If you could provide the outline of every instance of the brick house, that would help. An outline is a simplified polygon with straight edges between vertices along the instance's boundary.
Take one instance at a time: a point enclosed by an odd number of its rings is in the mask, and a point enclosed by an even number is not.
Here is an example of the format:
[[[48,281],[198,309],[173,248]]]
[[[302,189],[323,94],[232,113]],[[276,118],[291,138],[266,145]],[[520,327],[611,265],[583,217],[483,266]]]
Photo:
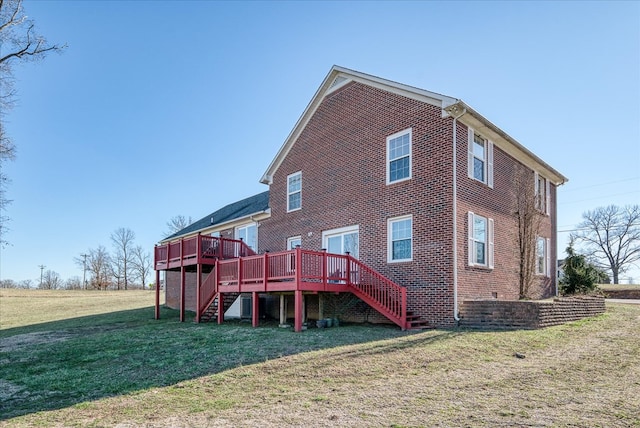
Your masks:
[[[156,271],[167,271],[167,306],[196,310],[196,318],[217,314],[220,323],[225,315],[216,309],[228,291],[231,297],[251,292],[254,326],[257,322],[260,295],[267,302],[262,311],[279,313],[282,323],[292,314],[298,331],[304,318],[322,318],[336,295],[349,293],[357,297],[340,316],[351,321],[394,321],[403,328],[422,325],[449,326],[457,324],[459,303],[468,299],[519,299],[519,262],[514,199],[521,186],[530,186],[542,219],[533,247],[536,251],[534,299],[556,294],[556,188],[568,179],[462,101],[334,65],[260,180],[270,190],[221,209],[161,242],[156,248]],[[215,244],[238,247],[207,261],[202,258],[205,247]],[[185,255],[193,253],[192,262],[185,262]]]

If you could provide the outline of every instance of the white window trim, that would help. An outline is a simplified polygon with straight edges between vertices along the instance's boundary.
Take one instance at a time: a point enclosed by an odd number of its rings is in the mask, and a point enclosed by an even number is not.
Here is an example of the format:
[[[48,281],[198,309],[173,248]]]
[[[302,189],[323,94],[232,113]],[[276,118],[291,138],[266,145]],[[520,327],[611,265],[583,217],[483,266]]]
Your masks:
[[[551,269],[550,262],[550,238],[537,237],[535,242],[536,270],[536,275],[541,276],[550,277],[550,267]],[[538,243],[541,239],[544,243],[544,252],[543,256],[544,264],[542,272],[539,269],[538,260],[540,255],[538,253]]]
[[[480,134],[475,132],[474,128],[468,127],[468,177],[474,180],[485,184],[490,188],[494,188],[494,180],[493,176],[494,164],[494,143]],[[474,162],[475,154],[473,153],[474,135],[477,135],[485,141],[485,159],[483,159],[484,163],[484,173],[485,181],[478,180],[474,175]]]
[[[413,242],[414,238],[413,233],[413,220],[412,215],[407,215],[387,219],[387,262],[392,263],[411,262],[413,259]],[[392,225],[394,222],[406,220],[411,219],[411,234],[410,238],[411,248],[411,257],[403,259],[393,259],[393,246]]]
[[[492,269],[494,268],[494,221],[492,218],[481,216],[469,211],[468,214],[468,266],[481,267]],[[475,262],[474,251],[474,231],[473,227],[474,223],[474,218],[477,216],[487,220],[487,242],[485,242],[486,260],[484,264]]]
[[[258,247],[258,238],[259,240],[258,231],[258,224],[255,222],[249,222],[251,223],[247,223],[240,225],[236,226],[234,229],[234,239],[238,240],[240,239],[239,235],[239,231],[242,229],[247,228],[251,226],[255,226],[256,228],[256,239],[254,251],[258,252],[257,251]],[[251,247],[246,241],[242,241],[247,245]]]
[[[291,243],[295,241],[300,241],[300,246],[301,244],[301,235],[297,236],[295,236],[287,238],[286,247],[287,250],[293,249],[295,248],[291,248]]]
[[[287,176],[287,184],[286,182],[287,190],[287,212],[292,212],[300,210],[302,205],[302,172],[298,171]],[[300,190],[294,191],[296,192],[291,192],[289,189],[289,184],[290,178],[294,177],[297,175],[301,176],[300,177]],[[300,206],[297,208],[291,209],[290,206],[290,196],[296,193],[300,193]]]
[[[543,177],[536,171],[534,171],[534,180],[536,203],[536,207],[539,211],[544,213],[546,215],[550,215],[550,182],[547,178]],[[544,192],[545,191],[544,195],[545,199],[543,202],[539,202],[540,188],[539,190],[540,183],[539,183],[541,177],[543,181],[545,186]]]
[[[391,135],[386,138],[386,184],[388,185],[398,183],[412,179],[412,128],[406,129]],[[409,134],[409,173],[408,177],[407,177],[393,181],[390,181],[390,148],[389,150],[390,141],[407,133]]]
[[[354,225],[328,230],[322,232],[322,240],[323,248],[328,249],[328,239],[333,236],[339,235],[343,235],[356,232],[358,233],[358,247],[360,246],[359,235],[359,225]]]

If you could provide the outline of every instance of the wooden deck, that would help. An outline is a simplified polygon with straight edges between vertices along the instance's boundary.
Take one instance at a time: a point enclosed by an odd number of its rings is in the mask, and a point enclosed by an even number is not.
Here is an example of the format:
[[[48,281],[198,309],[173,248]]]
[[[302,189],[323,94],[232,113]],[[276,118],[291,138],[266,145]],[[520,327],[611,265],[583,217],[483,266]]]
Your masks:
[[[314,251],[300,248],[274,253],[256,254],[241,241],[198,235],[193,237],[156,247],[154,265],[157,272],[157,283],[159,283],[159,271],[180,268],[183,273],[181,283],[182,301],[184,305],[184,271],[186,266],[197,265],[197,320],[214,305],[219,305],[225,293],[252,293],[256,303],[258,293],[293,292],[295,297],[295,330],[300,331],[302,327],[302,292],[348,292],[352,293],[402,328],[407,328],[407,290],[385,277],[350,255],[331,254],[324,251]],[[214,265],[213,271],[202,281],[202,265]],[[159,291],[156,295],[156,317],[159,318]],[[184,312],[182,308],[181,320]]]

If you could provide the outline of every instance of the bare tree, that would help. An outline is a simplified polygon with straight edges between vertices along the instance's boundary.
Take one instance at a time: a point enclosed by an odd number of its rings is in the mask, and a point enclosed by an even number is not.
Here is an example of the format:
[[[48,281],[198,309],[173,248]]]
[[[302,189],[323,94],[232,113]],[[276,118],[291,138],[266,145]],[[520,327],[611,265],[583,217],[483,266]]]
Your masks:
[[[604,207],[599,207],[591,211],[584,212],[582,216],[584,220],[578,226],[578,230],[571,234],[571,238],[582,243],[584,252],[597,266],[611,271],[614,285],[619,283],[619,275],[624,273],[629,267],[640,260],[640,205],[620,207],[615,205]]]
[[[61,52],[66,46],[57,45],[48,43],[45,38],[36,33],[34,22],[25,15],[21,0],[0,0],[0,137],[0,246],[7,244],[5,239],[7,228],[6,224],[9,219],[5,214],[10,201],[6,196],[6,186],[8,182],[8,178],[4,172],[2,167],[5,162],[15,159],[16,150],[14,144],[6,132],[3,117],[13,104],[15,100],[13,69],[14,63],[43,59],[49,52]]]
[[[141,282],[143,291],[145,289],[145,285],[150,271],[152,266],[151,257],[149,253],[144,250],[142,246],[137,246],[133,249],[132,256],[132,265],[134,272],[135,277]]]
[[[105,290],[110,284],[109,278],[110,270],[110,257],[105,247],[100,245],[97,249],[92,249],[88,251],[87,264],[87,270],[91,277],[90,282],[94,288]]]
[[[10,279],[2,279],[4,280],[0,280],[0,288],[11,289],[15,288],[19,288],[19,286],[14,280]]]
[[[73,277],[67,279],[66,283],[65,284],[65,288],[69,290],[78,290],[83,288],[83,284],[81,278],[77,276],[73,276]]]
[[[63,282],[60,276],[56,271],[48,270],[44,272],[42,280],[40,286],[42,289],[55,290],[61,288],[63,284]]]
[[[530,297],[530,289],[535,276],[536,262],[536,240],[539,234],[541,219],[541,213],[538,209],[538,203],[533,180],[533,176],[529,171],[522,168],[518,168],[515,173],[514,180],[514,196],[513,194],[514,205],[513,216],[516,222],[517,238],[519,257],[519,296],[522,300]]]
[[[167,237],[183,229],[192,223],[192,218],[188,216],[188,220],[184,215],[176,215],[169,220],[166,224],[168,228],[164,235]]]
[[[128,275],[131,268],[130,264],[133,250],[133,242],[135,238],[135,234],[132,230],[124,228],[119,228],[110,236],[115,250],[115,255],[112,260],[112,265],[114,276],[118,281],[118,290],[121,280],[126,291],[128,288]]]

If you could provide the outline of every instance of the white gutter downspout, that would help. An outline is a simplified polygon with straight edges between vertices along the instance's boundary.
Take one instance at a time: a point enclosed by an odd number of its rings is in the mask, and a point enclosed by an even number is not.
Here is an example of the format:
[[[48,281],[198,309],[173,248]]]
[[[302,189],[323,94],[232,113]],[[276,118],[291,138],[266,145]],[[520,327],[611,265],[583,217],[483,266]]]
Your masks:
[[[458,313],[458,272],[457,219],[457,119],[466,113],[466,108],[458,115],[453,117],[453,211],[453,289],[454,305],[453,316],[455,321],[460,321]]]

